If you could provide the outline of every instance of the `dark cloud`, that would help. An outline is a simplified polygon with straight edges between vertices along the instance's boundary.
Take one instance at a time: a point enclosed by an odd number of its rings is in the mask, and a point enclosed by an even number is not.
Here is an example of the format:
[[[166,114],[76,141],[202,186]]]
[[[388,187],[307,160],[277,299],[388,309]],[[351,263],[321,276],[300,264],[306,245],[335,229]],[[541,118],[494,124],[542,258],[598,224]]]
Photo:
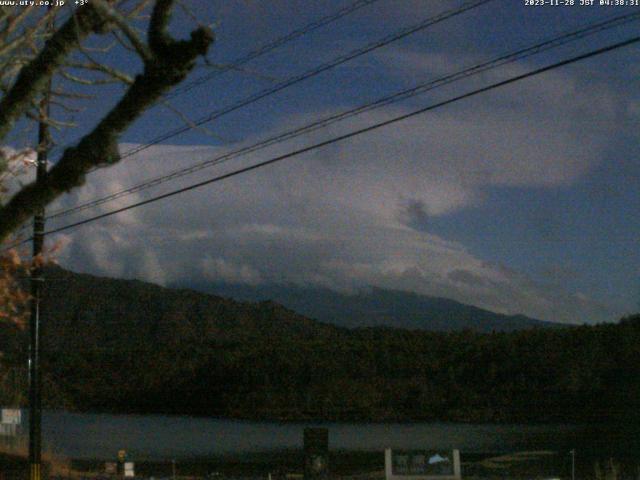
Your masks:
[[[426,231],[427,229],[429,217],[428,209],[424,201],[420,199],[409,199],[409,200],[402,202],[400,206],[399,220],[405,225],[413,229],[420,231]]]
[[[593,84],[589,90],[604,93],[596,98],[572,87],[579,81],[569,75],[550,72],[544,84],[529,82],[501,92],[502,103],[477,100],[423,119],[415,119],[305,155],[198,190],[115,216],[65,235],[67,246],[61,256],[67,266],[96,273],[135,276],[162,284],[184,279],[257,283],[273,282],[317,285],[338,289],[378,286],[447,297],[504,313],[522,313],[543,319],[570,321],[583,317],[591,321],[604,319],[605,312],[587,297],[568,294],[535,282],[507,265],[492,265],[460,243],[431,234],[427,228],[431,218],[445,216],[476,205],[483,200],[479,192],[488,187],[503,186],[515,188],[570,186],[601,161],[600,154],[612,127],[608,92]],[[68,206],[110,193],[162,173],[224,152],[221,148],[157,146],[89,178],[86,186],[63,200],[58,206]],[[381,113],[373,113],[237,161],[226,163],[165,185],[150,193],[156,194],[229,171],[407,111],[390,108]],[[316,119],[325,112],[319,111],[290,118],[291,125],[279,125],[278,131]],[[115,203],[122,206],[144,198],[149,192],[140,193]],[[583,111],[597,112],[602,121],[595,128]],[[110,203],[91,212],[99,213],[115,207]]]

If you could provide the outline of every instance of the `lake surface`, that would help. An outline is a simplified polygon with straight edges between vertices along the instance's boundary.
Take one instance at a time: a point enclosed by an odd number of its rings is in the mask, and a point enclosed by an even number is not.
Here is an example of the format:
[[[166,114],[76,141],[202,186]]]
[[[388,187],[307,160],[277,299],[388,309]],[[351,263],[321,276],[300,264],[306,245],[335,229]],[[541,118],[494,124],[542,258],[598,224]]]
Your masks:
[[[302,448],[303,429],[308,426],[321,426],[329,428],[330,449],[382,451],[386,447],[409,449],[414,448],[437,449],[457,448],[466,453],[505,452],[530,449],[567,450],[573,448],[594,453],[607,451],[636,453],[640,447],[636,428],[629,426],[559,425],[514,425],[431,423],[391,423],[379,424],[254,422],[180,416],[83,414],[46,410],[43,414],[43,440],[46,449],[71,458],[111,459],[119,449],[126,449],[133,458],[160,460]]]

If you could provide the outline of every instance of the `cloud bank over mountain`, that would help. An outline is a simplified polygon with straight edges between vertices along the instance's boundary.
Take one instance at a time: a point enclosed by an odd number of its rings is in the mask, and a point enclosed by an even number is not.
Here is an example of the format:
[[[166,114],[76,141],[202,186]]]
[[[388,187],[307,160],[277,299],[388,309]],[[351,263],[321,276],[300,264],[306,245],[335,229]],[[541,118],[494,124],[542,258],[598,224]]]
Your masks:
[[[120,277],[136,277],[162,284],[191,279],[254,285],[273,283],[319,286],[347,292],[370,286],[402,290],[449,298],[505,314],[523,313],[532,317],[564,322],[587,322],[613,320],[622,313],[618,305],[605,305],[582,292],[543,283],[511,266],[509,257],[499,262],[487,261],[470,246],[432,232],[430,221],[487,205],[487,193],[497,188],[553,190],[571,186],[599,165],[620,112],[636,112],[602,84],[592,84],[588,96],[581,79],[562,72],[553,72],[542,81],[533,79],[281,162],[275,165],[117,215],[60,235],[62,264],[76,270]],[[59,202],[54,209],[67,207],[106,195],[154,176],[236,149],[238,144],[225,147],[163,146],[152,147],[113,167],[91,174],[85,186]],[[148,191],[138,193],[72,217],[60,218],[53,226],[101,212],[281,154],[342,133],[404,113],[426,102],[415,100],[408,104],[370,113],[250,156],[233,160]],[[416,70],[442,69],[446,59],[408,52],[394,58],[393,74],[414,75]],[[260,132],[260,139],[327,114],[324,109],[302,112],[267,132]],[[513,67],[498,75],[485,75],[485,82],[526,71],[524,67]],[[510,222],[488,215],[486,222]]]

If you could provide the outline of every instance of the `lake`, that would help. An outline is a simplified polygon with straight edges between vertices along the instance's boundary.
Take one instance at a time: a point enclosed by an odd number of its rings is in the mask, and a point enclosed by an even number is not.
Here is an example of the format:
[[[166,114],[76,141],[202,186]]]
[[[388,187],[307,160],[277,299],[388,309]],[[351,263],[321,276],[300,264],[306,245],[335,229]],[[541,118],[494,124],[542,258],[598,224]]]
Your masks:
[[[43,416],[43,439],[45,448],[57,454],[80,459],[111,459],[119,449],[126,449],[133,458],[154,460],[177,459],[274,450],[298,449],[302,447],[302,431],[307,426],[323,426],[329,429],[330,449],[380,451],[387,447],[409,449],[413,448],[440,449],[457,448],[467,453],[507,452],[530,449],[542,449],[567,451],[573,448],[592,454],[610,452],[627,455],[640,449],[636,427],[631,426],[593,425],[548,425],[425,423],[323,423],[296,423],[256,422],[182,416],[87,414],[58,411],[44,411]]]

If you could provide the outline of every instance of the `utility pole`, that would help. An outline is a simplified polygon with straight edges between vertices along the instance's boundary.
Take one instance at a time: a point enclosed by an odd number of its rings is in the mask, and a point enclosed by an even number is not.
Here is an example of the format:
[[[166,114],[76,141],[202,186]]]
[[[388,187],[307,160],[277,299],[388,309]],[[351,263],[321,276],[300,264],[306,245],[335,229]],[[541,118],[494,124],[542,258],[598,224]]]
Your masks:
[[[570,452],[572,459],[572,474],[571,476],[572,480],[575,480],[575,453],[576,453],[575,449],[572,449]]]
[[[44,275],[41,256],[43,251],[44,241],[45,215],[44,205],[39,205],[34,217],[33,230],[33,248],[32,252],[34,264],[31,269],[31,297],[30,319],[29,372],[29,450],[30,480],[41,480],[41,463],[42,443],[41,420],[42,422],[41,403],[40,341],[40,326],[42,289],[44,282]],[[39,119],[36,182],[45,181],[47,173],[47,154],[50,147],[50,133],[48,123],[50,104],[51,79],[47,84],[39,106]],[[54,24],[52,15],[48,22],[48,32],[52,31]],[[51,14],[51,4],[46,14]]]
[[[45,222],[44,215],[44,206],[40,206],[34,218],[33,229],[33,256],[34,264],[31,270],[31,297],[29,364],[29,448],[30,480],[41,480],[41,453],[42,449],[41,426],[41,383],[40,360],[40,332],[41,300],[44,277],[41,261],[41,255],[43,251]],[[37,157],[37,181],[41,181],[46,177],[47,167],[47,154],[49,133],[47,124],[41,118],[39,128],[39,145]],[[48,92],[41,102],[41,115],[48,112]]]

